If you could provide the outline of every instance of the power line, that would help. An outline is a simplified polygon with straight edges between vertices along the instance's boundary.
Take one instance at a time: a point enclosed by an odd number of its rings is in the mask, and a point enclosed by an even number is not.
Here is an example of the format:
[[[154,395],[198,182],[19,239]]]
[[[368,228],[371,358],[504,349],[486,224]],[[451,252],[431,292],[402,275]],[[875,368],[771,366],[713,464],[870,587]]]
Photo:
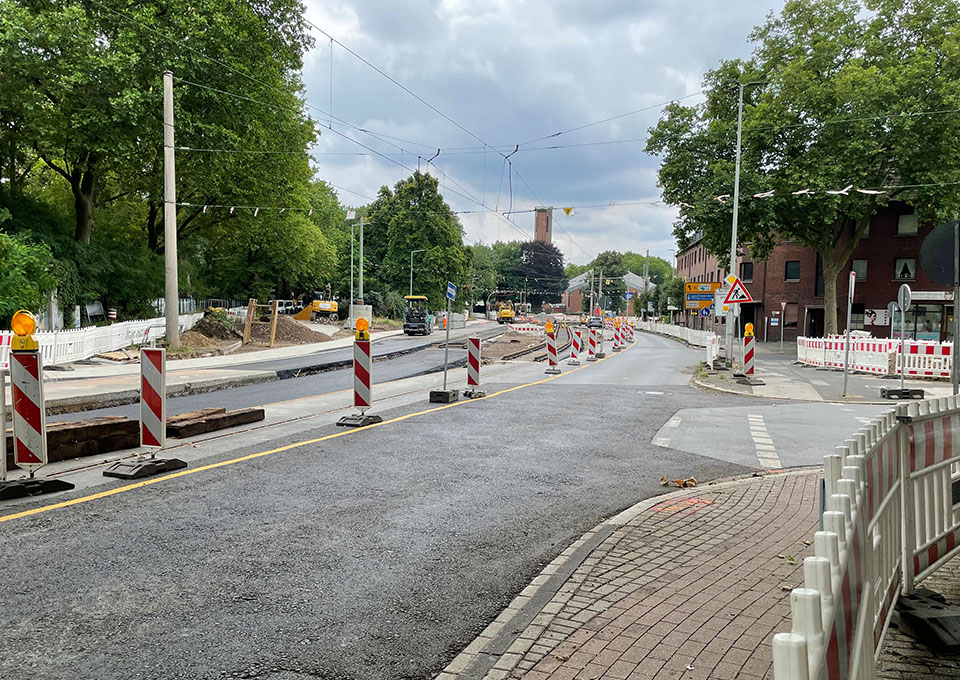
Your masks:
[[[520,146],[555,137],[598,125],[608,122],[655,109],[660,108],[674,102],[684,100],[702,94],[702,90],[663,102],[599,120],[529,140],[525,142],[521,142]]]

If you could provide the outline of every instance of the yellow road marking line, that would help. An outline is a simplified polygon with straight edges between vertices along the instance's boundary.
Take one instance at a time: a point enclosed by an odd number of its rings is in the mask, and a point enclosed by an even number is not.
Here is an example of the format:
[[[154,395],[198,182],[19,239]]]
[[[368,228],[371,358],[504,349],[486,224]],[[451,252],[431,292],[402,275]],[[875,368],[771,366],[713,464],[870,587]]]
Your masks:
[[[109,497],[118,494],[146,487],[166,481],[259,458],[326,441],[402,421],[415,417],[451,408],[481,401],[522,389],[546,383],[577,371],[587,368],[590,364],[585,364],[563,373],[532,382],[514,386],[474,399],[452,403],[400,416],[360,428],[349,429],[320,437],[293,443],[280,447],[235,458],[186,469],[167,475],[110,489],[92,494],[15,513],[0,516],[0,523],[6,522]],[[609,355],[595,363],[602,361],[617,355]]]

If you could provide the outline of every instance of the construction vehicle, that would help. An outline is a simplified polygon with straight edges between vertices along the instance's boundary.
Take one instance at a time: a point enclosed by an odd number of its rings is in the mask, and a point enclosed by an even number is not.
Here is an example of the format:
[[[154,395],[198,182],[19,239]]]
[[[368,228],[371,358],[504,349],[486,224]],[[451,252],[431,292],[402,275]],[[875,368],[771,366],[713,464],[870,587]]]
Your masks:
[[[310,320],[316,322],[322,320],[327,320],[332,323],[336,323],[339,319],[338,308],[338,302],[330,300],[315,299],[308,305],[294,316],[295,319],[303,321]]]
[[[404,316],[403,330],[406,335],[415,335],[420,334],[425,335],[432,334],[433,318],[428,309],[428,297],[421,295],[409,295],[404,298],[407,302],[407,306]]]

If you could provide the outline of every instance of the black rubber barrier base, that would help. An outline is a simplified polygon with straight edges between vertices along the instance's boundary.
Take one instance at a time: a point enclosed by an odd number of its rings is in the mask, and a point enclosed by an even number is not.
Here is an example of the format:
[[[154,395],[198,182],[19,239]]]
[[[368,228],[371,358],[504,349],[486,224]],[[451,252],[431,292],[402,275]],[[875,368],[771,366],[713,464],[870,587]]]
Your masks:
[[[555,367],[550,367],[552,368],[548,368],[543,372],[548,375],[553,375],[560,374],[561,370],[560,369]]]
[[[571,359],[567,361],[567,365],[573,366],[577,366],[580,365],[580,361],[576,359]]]
[[[383,418],[379,415],[359,414],[352,414],[354,415],[343,416],[336,424],[343,427],[362,427],[382,422]]]
[[[463,397],[470,399],[474,399],[481,398],[486,396],[486,392],[478,389],[468,389],[463,391]]]
[[[597,359],[602,359],[606,357],[606,353],[604,352],[599,352],[595,355]]]
[[[920,388],[906,388],[902,389],[898,388],[881,388],[880,393],[881,398],[886,399],[924,399],[924,390]]]
[[[71,483],[59,479],[49,478],[29,478],[21,480],[0,481],[0,500],[7,500],[56,492],[72,490],[76,487]]]
[[[103,471],[103,476],[124,479],[138,479],[174,471],[187,467],[187,463],[179,459],[145,458],[135,458],[114,463]]]
[[[935,650],[952,653],[960,652],[960,607],[945,602],[944,598],[937,593],[921,588],[914,594],[900,598],[897,605],[900,617],[899,627],[904,632],[922,643]]]
[[[459,391],[454,389],[444,390],[431,390],[429,394],[429,403],[448,403],[457,402],[459,398]]]

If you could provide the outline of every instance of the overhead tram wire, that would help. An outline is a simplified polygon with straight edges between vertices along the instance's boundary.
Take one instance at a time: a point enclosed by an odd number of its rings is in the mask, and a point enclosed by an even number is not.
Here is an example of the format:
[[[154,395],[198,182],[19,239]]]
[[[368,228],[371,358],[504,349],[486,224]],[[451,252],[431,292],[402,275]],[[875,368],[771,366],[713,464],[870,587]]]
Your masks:
[[[201,88],[226,96],[274,108],[284,109],[301,113],[299,110],[288,107],[283,107],[265,102],[243,95],[239,95],[220,89],[183,79],[177,80],[184,84]],[[328,127],[318,120],[317,124],[329,130],[334,134],[365,149],[373,154],[405,169],[410,173],[414,173],[413,169],[377,150],[332,127]],[[473,197],[448,188],[449,192],[478,205],[512,226],[526,238],[530,237],[517,224],[501,213],[490,208]]]

